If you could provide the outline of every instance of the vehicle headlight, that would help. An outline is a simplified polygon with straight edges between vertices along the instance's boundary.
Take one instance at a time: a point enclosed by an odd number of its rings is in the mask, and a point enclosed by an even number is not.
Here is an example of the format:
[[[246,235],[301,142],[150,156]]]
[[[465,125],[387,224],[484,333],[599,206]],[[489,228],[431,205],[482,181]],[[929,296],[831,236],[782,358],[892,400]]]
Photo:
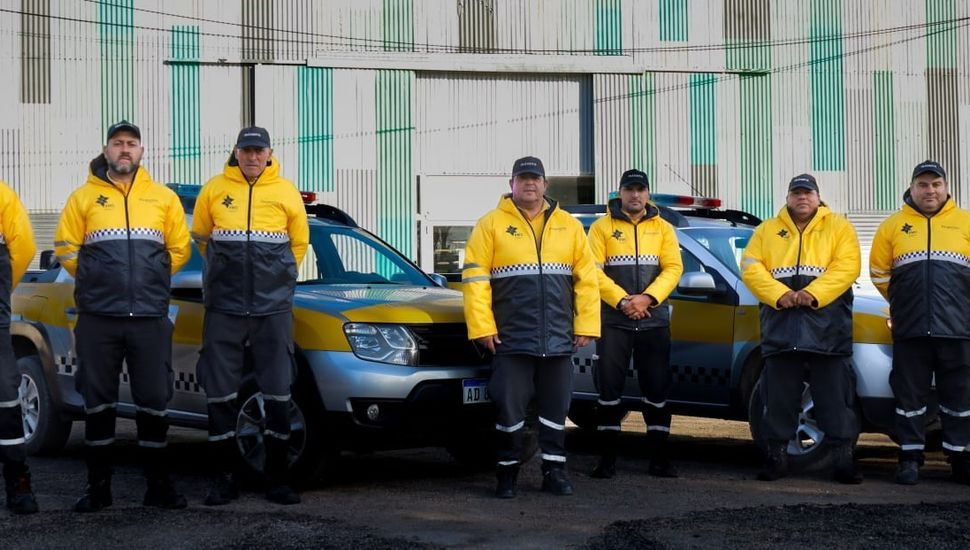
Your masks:
[[[399,325],[379,325],[359,323],[349,323],[344,325],[345,334],[355,355],[362,359],[379,362],[403,365],[416,365],[418,361],[418,348],[415,340],[411,333],[406,327]]]

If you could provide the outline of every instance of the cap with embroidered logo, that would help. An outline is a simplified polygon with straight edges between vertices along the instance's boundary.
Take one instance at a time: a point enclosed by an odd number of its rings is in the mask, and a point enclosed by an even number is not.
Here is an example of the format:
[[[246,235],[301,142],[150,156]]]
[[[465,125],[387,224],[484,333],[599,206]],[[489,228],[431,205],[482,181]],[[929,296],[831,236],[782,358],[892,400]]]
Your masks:
[[[525,174],[530,174],[545,177],[544,168],[542,161],[536,157],[530,156],[526,156],[515,161],[512,170],[512,178]]]
[[[267,148],[271,148],[271,143],[268,131],[260,127],[249,127],[241,130],[237,138],[236,148],[254,147]]]
[[[946,180],[946,172],[942,166],[938,162],[931,160],[925,160],[917,165],[913,170],[912,179],[913,179],[925,173],[931,173]]]
[[[644,172],[636,169],[632,169],[624,172],[621,176],[619,183],[619,188],[630,187],[634,187],[638,186],[647,189],[649,186],[648,177]]]
[[[106,136],[106,141],[110,140],[117,132],[126,131],[132,133],[140,140],[141,136],[140,129],[135,125],[125,120],[122,120],[110,126],[107,131]]]
[[[789,192],[795,189],[807,189],[818,193],[819,189],[815,178],[809,174],[802,174],[794,177],[790,182],[788,188]]]

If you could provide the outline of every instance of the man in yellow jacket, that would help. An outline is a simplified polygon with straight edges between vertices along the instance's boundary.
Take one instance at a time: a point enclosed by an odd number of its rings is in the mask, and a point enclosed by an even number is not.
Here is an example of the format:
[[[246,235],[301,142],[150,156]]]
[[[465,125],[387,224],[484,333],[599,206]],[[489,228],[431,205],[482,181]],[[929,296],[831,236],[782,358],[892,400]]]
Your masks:
[[[238,395],[247,351],[251,356],[256,382],[264,400],[266,426],[264,431],[265,459],[264,472],[268,482],[266,498],[278,504],[297,504],[301,500],[288,481],[291,386],[295,376],[292,305],[298,269],[308,246],[309,232],[306,211],[299,192],[292,182],[280,176],[279,162],[273,157],[269,133],[261,127],[243,128],[222,174],[212,177],[201,190],[194,209],[192,235],[205,260],[203,346],[196,370],[207,397],[210,441],[224,470],[217,475],[205,500],[206,505],[223,505],[239,496],[231,465],[239,458],[235,443]]]
[[[55,250],[59,261],[75,279],[75,300],[78,312],[75,337],[78,366],[76,382],[85,407],[85,453],[88,470],[88,486],[74,507],[77,512],[95,512],[112,504],[110,454],[114,437],[120,373],[126,363],[136,414],[139,450],[144,462],[148,485],[143,504],[167,508],[185,508],[186,500],[176,491],[170,479],[164,452],[167,445],[167,405],[173,394],[173,374],[171,366],[173,324],[169,317],[170,279],[190,258],[190,242],[182,203],[173,191],[153,181],[147,170],[139,165],[144,152],[138,127],[124,120],[109,127],[104,152],[90,163],[88,180],[69,197],[55,233]]]
[[[14,514],[30,514],[38,511],[38,506],[31,488],[29,470],[27,466],[20,397],[19,392],[22,378],[13,349],[10,332],[11,293],[23,276],[36,251],[29,219],[25,209],[14,191],[4,183],[0,181],[0,460],[3,464],[7,506]]]
[[[544,491],[559,495],[571,495],[574,490],[565,472],[565,420],[572,394],[572,353],[600,335],[598,308],[599,296],[596,270],[582,224],[544,195],[547,185],[541,160],[527,156],[514,162],[510,183],[511,193],[503,196],[497,208],[479,220],[467,244],[463,274],[464,306],[469,338],[494,355],[489,392],[498,409],[497,498],[514,498],[523,444],[523,429],[528,403],[535,398],[538,415]]]
[[[854,375],[850,359],[852,352],[852,285],[860,273],[860,249],[855,231],[847,219],[832,212],[820,200],[818,186],[813,176],[804,173],[791,180],[785,206],[776,217],[765,221],[756,228],[742,258],[742,279],[760,302],[762,353],[765,363],[759,387],[766,405],[763,412],[764,438],[767,445],[766,465],[757,478],[770,481],[787,475],[787,444],[795,433],[806,371],[819,423],[835,453],[834,479],[840,483],[855,484],[863,481],[855,467],[851,443],[857,434],[857,422],[854,411]]]
[[[611,478],[615,475],[616,446],[625,410],[622,404],[622,396],[632,355],[641,391],[650,457],[649,474],[660,477],[677,477],[677,471],[670,462],[666,448],[670,429],[671,417],[666,401],[672,378],[670,367],[671,340],[669,295],[676,287],[684,270],[674,226],[661,218],[659,209],[649,201],[648,180],[644,171],[628,170],[620,178],[618,198],[609,201],[607,215],[596,221],[589,230],[589,241],[598,268],[601,303],[602,334],[597,346],[598,363],[594,372],[598,392],[597,425],[602,455],[592,477]]]
[[[873,240],[869,267],[873,283],[890,303],[893,340],[893,363],[890,380],[896,401],[895,431],[900,447],[896,482],[908,485],[917,484],[920,465],[924,462],[925,430],[932,379],[934,375],[943,432],[943,447],[951,464],[953,480],[970,485],[970,339],[970,213],[958,207],[949,195],[945,169],[934,161],[927,160],[914,167],[909,189],[904,195],[902,209],[882,222]]]

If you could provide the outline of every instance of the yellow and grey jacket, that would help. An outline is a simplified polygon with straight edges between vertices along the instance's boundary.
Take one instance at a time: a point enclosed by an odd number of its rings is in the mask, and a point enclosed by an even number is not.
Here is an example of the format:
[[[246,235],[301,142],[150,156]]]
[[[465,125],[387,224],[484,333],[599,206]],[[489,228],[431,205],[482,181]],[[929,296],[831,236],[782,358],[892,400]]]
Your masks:
[[[31,225],[26,211],[15,192],[0,180],[0,326],[6,327],[10,325],[11,293],[23,276],[36,251]]]
[[[204,275],[204,302],[207,309],[233,315],[267,315],[291,311],[298,268],[309,244],[309,229],[305,207],[299,192],[292,182],[280,176],[278,160],[272,158],[261,175],[250,185],[232,154],[222,173],[212,178],[203,187],[197,199],[193,215],[192,236],[206,260]]]
[[[898,340],[920,337],[936,337],[970,339],[970,308],[966,305],[970,292],[970,212],[958,207],[950,197],[940,211],[928,217],[918,210],[906,191],[903,208],[889,217],[880,226],[871,245],[869,270],[873,283],[889,302],[893,337]]]
[[[646,215],[634,224],[622,210],[620,198],[609,201],[607,215],[593,223],[589,232],[590,246],[599,271],[599,286],[602,299],[602,322],[610,326],[635,330],[667,326],[671,318],[667,297],[676,288],[683,270],[683,266],[675,230],[668,222],[660,217],[659,208],[648,202]],[[648,294],[655,302],[650,317],[635,321],[629,318],[618,309],[619,301],[627,294]]]
[[[801,233],[784,206],[777,216],[765,221],[757,227],[745,251],[742,263],[742,279],[751,292],[760,300],[762,355],[766,356],[780,352],[803,351],[831,355],[850,355],[852,351],[852,286],[860,272],[860,250],[856,233],[850,222],[823,205]],[[779,309],[776,302],[789,290],[805,290],[816,300],[811,307]]]
[[[522,354],[538,356],[572,355],[574,335],[596,337],[600,335],[598,304],[599,300],[597,273],[582,225],[568,213],[559,209],[556,202],[548,198],[549,207],[539,215],[545,217],[541,235],[536,236],[532,225],[513,203],[510,195],[504,195],[497,208],[479,220],[467,244],[463,274],[464,308],[470,340],[496,334],[503,343],[496,349],[496,354]]]
[[[55,235],[55,251],[58,259],[65,269],[76,278],[75,299],[79,312],[113,316],[162,316],[168,313],[171,276],[187,262],[190,254],[190,243],[183,207],[173,191],[153,181],[146,169],[139,167],[127,192],[109,181],[105,157],[101,155],[90,162],[88,180],[70,196],[60,218]]]

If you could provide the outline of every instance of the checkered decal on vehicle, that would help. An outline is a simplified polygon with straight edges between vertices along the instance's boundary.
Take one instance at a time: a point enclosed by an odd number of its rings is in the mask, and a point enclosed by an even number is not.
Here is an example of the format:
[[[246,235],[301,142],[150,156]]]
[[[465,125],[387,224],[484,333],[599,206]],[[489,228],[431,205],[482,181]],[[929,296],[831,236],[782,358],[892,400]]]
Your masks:
[[[659,265],[659,256],[651,255],[642,255],[638,256],[630,255],[620,255],[616,256],[611,256],[607,257],[604,266],[624,265]]]
[[[818,277],[825,273],[826,269],[818,266],[804,265],[797,265],[795,266],[785,267],[772,269],[771,272],[773,278],[778,279],[790,277],[798,274]]]
[[[728,386],[730,383],[730,373],[728,370],[694,366],[672,365],[673,380],[677,382],[708,386]]]
[[[591,357],[581,358],[573,356],[572,361],[574,368],[574,373],[581,374],[586,374],[592,372],[593,361]]]
[[[73,375],[77,369],[77,358],[72,355],[70,356],[55,356],[55,364],[58,374]]]
[[[179,391],[197,393],[201,393],[204,391],[194,373],[178,372],[174,384],[174,390]]]

